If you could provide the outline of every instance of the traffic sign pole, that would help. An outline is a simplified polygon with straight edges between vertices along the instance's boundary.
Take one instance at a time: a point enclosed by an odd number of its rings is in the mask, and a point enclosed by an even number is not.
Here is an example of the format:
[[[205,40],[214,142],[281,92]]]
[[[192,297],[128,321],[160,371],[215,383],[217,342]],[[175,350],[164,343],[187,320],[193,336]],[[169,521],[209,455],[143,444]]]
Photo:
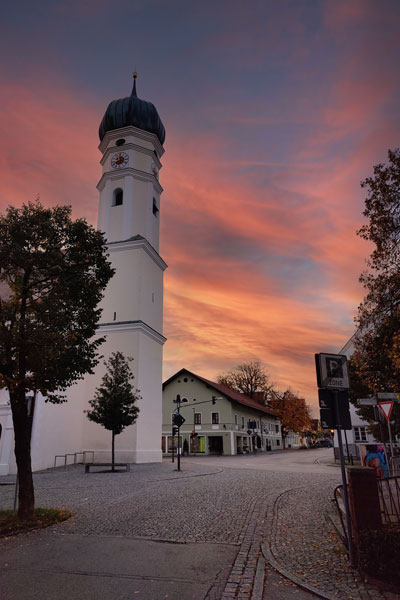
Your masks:
[[[390,446],[391,452],[391,462],[393,468],[394,454],[393,445],[392,436],[390,419],[388,419],[388,423],[389,439]],[[393,473],[392,474],[393,476]]]
[[[178,426],[178,440],[177,457],[177,470],[180,471],[180,460],[181,456],[180,447],[180,426]]]
[[[394,402],[391,400],[386,400],[378,403],[380,411],[385,417],[387,421],[389,438],[389,442],[391,455],[391,463],[393,466],[394,453],[391,428],[390,417]],[[378,393],[378,398],[388,398],[391,396],[397,396],[397,394],[382,393]],[[391,470],[389,466],[390,472]]]
[[[349,503],[347,485],[344,456],[343,447],[341,425],[340,419],[338,391],[337,390],[333,390],[336,412],[336,420],[337,418],[336,429],[338,438],[342,480],[343,490],[343,496],[345,508],[348,537],[348,547],[351,566],[355,566],[355,561],[353,544],[351,520]]]

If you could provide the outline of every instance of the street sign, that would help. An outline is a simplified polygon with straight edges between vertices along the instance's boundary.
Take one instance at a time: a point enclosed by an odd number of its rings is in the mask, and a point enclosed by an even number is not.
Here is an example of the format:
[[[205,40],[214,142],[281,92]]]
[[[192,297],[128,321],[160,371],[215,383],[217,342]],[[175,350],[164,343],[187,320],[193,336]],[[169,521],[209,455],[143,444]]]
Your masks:
[[[398,393],[377,393],[377,398],[383,400],[387,400],[400,401],[400,394]]]
[[[174,413],[173,418],[173,424],[179,427],[185,422],[185,419],[182,415]]]
[[[360,398],[362,399],[357,399],[357,404],[361,406],[365,406],[369,405],[373,406],[377,405],[377,400],[374,398]]]
[[[333,413],[330,409],[326,409],[322,408],[320,410],[320,417],[321,427],[324,429],[331,429],[335,428],[335,421]]]
[[[352,428],[349,407],[348,393],[347,390],[339,390],[319,389],[318,392],[320,411],[321,426],[324,428],[337,428],[351,430]],[[337,398],[338,414],[336,410],[336,397]]]
[[[340,389],[344,390],[349,388],[349,381],[347,363],[347,357],[343,355],[320,353],[315,355],[316,366],[318,387],[326,389]]]
[[[389,421],[391,412],[393,407],[394,403],[393,401],[388,401],[384,402],[379,402],[379,406],[385,417],[387,421]]]

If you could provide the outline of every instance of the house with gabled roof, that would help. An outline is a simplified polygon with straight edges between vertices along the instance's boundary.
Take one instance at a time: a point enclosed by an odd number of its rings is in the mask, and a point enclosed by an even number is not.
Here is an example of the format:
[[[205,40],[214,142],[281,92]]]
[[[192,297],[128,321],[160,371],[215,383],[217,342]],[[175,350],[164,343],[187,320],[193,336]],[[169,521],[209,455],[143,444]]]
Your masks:
[[[180,414],[185,420],[180,429],[179,449],[184,454],[219,454],[230,455],[243,454],[255,451],[265,451],[282,449],[281,424],[279,417],[269,408],[244,395],[183,368],[163,383],[163,406],[162,451],[165,456],[178,449],[178,439],[173,434],[173,416],[177,409],[176,398],[180,397]]]

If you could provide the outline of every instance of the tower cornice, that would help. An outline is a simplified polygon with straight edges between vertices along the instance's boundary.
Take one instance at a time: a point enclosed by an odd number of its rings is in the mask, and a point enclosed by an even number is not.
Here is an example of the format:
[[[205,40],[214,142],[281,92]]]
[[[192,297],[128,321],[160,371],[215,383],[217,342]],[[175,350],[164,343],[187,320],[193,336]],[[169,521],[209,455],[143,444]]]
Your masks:
[[[134,135],[135,137],[151,143],[153,144],[159,157],[163,156],[164,149],[156,135],[133,126],[129,126],[118,129],[112,130],[107,132],[98,147],[100,151],[104,154],[106,150],[108,145],[113,141],[130,135]]]
[[[127,321],[104,323],[100,323],[97,329],[97,333],[100,335],[112,333],[131,331],[135,331],[135,330],[143,332],[146,335],[160,344],[162,345],[168,340],[163,335],[158,332],[142,321],[138,320],[136,321]]]
[[[160,268],[163,272],[168,266],[165,262],[149,242],[143,237],[138,235],[134,237],[127,240],[123,240],[114,242],[106,243],[107,250],[111,253],[114,252],[122,251],[139,248],[143,249],[149,256]]]
[[[105,183],[108,179],[112,180],[116,180],[121,179],[121,176],[131,175],[132,176],[143,181],[147,181],[152,183],[155,187],[156,191],[161,194],[163,189],[156,177],[152,174],[148,173],[144,171],[138,170],[131,167],[126,167],[117,171],[108,171],[103,174],[97,185],[97,189],[100,191],[104,190]]]

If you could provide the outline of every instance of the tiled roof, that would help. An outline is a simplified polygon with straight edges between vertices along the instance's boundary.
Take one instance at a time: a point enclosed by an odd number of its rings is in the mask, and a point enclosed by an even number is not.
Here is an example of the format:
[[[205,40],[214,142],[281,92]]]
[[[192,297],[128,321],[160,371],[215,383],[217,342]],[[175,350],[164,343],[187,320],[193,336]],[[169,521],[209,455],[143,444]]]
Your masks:
[[[231,400],[240,404],[269,415],[276,418],[280,418],[277,414],[266,406],[262,405],[245,395],[235,391],[225,386],[204,378],[191,372],[184,368],[183,368],[163,383],[163,389],[173,380],[182,375],[186,373],[190,376],[194,377],[206,384],[208,386],[223,394]]]

